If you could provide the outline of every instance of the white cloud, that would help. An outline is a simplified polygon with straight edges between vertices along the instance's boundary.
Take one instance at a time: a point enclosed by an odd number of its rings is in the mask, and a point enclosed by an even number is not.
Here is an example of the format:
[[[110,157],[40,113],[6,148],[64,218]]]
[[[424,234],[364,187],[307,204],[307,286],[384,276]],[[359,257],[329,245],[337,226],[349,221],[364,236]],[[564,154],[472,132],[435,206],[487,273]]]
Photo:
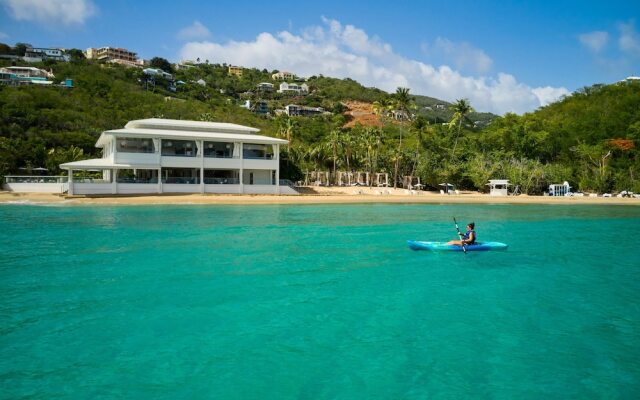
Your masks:
[[[532,89],[533,93],[537,96],[540,103],[543,106],[551,103],[559,99],[563,96],[570,94],[565,88],[558,88],[547,86],[545,87],[541,87]]]
[[[212,62],[291,71],[301,76],[308,76],[320,74],[340,78],[352,78],[367,86],[373,86],[392,92],[398,87],[410,87],[413,94],[421,94],[452,101],[459,98],[468,98],[476,110],[500,113],[511,112],[521,113],[532,110],[554,100],[553,96],[558,96],[570,93],[564,88],[532,88],[518,81],[510,74],[500,73],[495,77],[481,77],[465,76],[448,66],[437,67],[401,56],[393,51],[390,45],[351,25],[343,25],[338,21],[323,18],[323,25],[306,28],[300,36],[286,31],[275,34],[261,33],[252,41],[231,41],[223,44],[208,41],[190,42],[183,46],[180,53],[181,59],[208,59]]]
[[[633,56],[640,56],[640,38],[637,32],[636,32],[632,23],[626,24],[620,23],[618,27],[620,32],[620,36],[618,42],[620,50]]]
[[[423,51],[428,54],[441,54],[446,61],[452,62],[457,69],[469,71],[480,74],[484,74],[490,71],[493,65],[493,60],[481,49],[476,48],[470,44],[465,42],[456,43],[444,38],[438,37],[432,46],[423,43],[422,47]]]
[[[24,21],[40,23],[51,26],[60,25],[82,25],[85,21],[96,13],[96,8],[91,0],[0,0],[8,11],[11,17],[19,21]]]
[[[177,35],[180,40],[197,40],[206,39],[210,37],[211,35],[210,31],[203,24],[196,20],[193,24],[180,30]]]
[[[585,33],[578,36],[580,42],[586,47],[592,51],[597,53],[601,51],[605,47],[608,42],[609,38],[609,34],[605,31],[593,31],[595,32]]]

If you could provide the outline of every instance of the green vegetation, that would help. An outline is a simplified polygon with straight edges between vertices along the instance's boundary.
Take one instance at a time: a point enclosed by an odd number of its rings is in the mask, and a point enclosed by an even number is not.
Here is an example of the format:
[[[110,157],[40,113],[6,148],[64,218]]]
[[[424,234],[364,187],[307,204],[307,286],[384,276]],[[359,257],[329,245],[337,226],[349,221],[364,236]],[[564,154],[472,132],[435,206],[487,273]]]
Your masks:
[[[541,193],[549,183],[569,181],[575,190],[600,191],[640,190],[640,159],[637,147],[640,139],[640,82],[629,82],[585,88],[553,104],[522,116],[508,114],[502,117],[474,112],[468,101],[462,99],[453,104],[423,96],[414,96],[402,88],[392,95],[374,88],[367,88],[352,80],[316,76],[306,80],[311,92],[307,97],[257,92],[256,85],[262,82],[280,83],[271,79],[272,70],[245,69],[241,77],[230,75],[226,65],[204,63],[173,71],[175,79],[185,82],[174,94],[166,90],[165,85],[145,86],[141,69],[92,62],[76,54],[69,63],[48,62],[37,66],[52,69],[58,81],[68,78],[74,79],[75,88],[25,86],[21,87],[0,86],[0,175],[25,173],[21,168],[47,167],[50,174],[58,173],[57,167],[61,162],[101,156],[93,144],[103,130],[121,128],[130,120],[155,117],[231,122],[260,128],[262,134],[287,138],[292,143],[282,150],[282,176],[295,180],[303,179],[303,172],[317,169],[334,170],[386,171],[400,184],[403,176],[417,176],[433,189],[446,180],[463,189],[483,190],[489,178],[506,178],[527,193]],[[332,113],[314,117],[260,117],[237,105],[246,100],[267,100],[271,111],[292,103],[323,107]],[[383,123],[381,127],[344,128],[346,119],[342,102],[348,100],[370,102]],[[166,60],[157,58],[153,65],[167,69]]]

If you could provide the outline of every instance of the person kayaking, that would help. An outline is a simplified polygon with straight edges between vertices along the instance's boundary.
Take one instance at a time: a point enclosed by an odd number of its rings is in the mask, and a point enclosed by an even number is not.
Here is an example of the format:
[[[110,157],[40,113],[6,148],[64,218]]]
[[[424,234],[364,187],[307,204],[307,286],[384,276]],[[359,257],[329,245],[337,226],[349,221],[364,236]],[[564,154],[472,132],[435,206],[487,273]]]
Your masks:
[[[448,242],[447,244],[452,245],[456,245],[460,246],[465,245],[473,245],[476,241],[476,235],[474,230],[475,226],[475,222],[472,222],[467,225],[465,234],[461,236],[461,240],[453,240]]]

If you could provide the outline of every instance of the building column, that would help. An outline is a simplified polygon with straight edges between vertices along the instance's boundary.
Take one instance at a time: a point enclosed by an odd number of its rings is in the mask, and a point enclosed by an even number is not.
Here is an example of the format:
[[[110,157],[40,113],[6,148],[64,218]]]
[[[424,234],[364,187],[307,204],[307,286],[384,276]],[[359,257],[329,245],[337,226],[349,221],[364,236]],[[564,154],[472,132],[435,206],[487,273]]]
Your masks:
[[[278,143],[276,146],[277,161],[276,168],[276,177],[275,175],[276,183],[275,181],[276,189],[276,194],[280,196],[281,191],[279,182],[280,178],[279,170],[280,158],[279,160],[280,154],[280,146]]]
[[[73,184],[74,186],[73,179],[73,171],[74,170],[70,169],[68,171],[68,195],[72,196],[73,194],[74,196]]]
[[[158,187],[157,189],[158,193],[162,193],[162,177],[161,172],[162,172],[161,168],[158,168],[157,172],[158,180],[158,184],[157,182]]]
[[[117,169],[113,169],[112,171],[112,175],[111,190],[112,194],[117,194]]]
[[[205,141],[202,140],[198,141],[199,149],[198,154],[201,159],[200,178],[200,190],[201,194],[205,194],[204,173],[204,142]]]
[[[240,194],[244,194],[244,182],[243,182],[244,164],[243,149],[244,143],[242,142],[239,143],[240,149],[239,148],[240,164],[239,180],[240,188]]]

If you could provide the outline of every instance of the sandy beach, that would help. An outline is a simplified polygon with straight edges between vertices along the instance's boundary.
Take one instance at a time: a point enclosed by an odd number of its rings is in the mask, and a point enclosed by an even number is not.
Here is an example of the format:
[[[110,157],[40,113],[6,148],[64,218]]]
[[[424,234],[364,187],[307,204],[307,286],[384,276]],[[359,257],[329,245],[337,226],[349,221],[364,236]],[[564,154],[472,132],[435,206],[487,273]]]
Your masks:
[[[480,204],[570,204],[633,205],[640,206],[640,198],[566,197],[531,196],[524,195],[502,197],[474,192],[462,192],[458,195],[445,195],[435,192],[410,192],[403,189],[386,189],[354,187],[308,187],[300,189],[303,194],[295,196],[254,195],[182,194],[90,196],[70,196],[42,193],[24,193],[0,192],[0,203],[25,203],[95,205],[103,204],[107,205],[184,204],[337,204],[382,203]]]

